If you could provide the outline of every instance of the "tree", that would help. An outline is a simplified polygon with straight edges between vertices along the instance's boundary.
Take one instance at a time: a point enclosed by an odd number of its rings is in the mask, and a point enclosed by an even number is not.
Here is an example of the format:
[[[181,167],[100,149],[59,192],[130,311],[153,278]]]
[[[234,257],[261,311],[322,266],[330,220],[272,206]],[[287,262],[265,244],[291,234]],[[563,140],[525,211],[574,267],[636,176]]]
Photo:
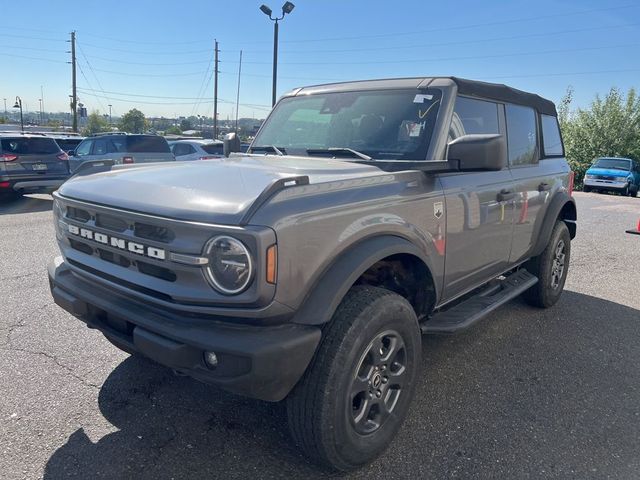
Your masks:
[[[121,131],[131,133],[144,133],[147,128],[147,122],[144,114],[140,111],[134,108],[122,116],[119,127]]]
[[[588,109],[578,109],[575,113],[570,113],[568,108],[571,101],[573,90],[569,90],[560,104],[559,115],[567,157],[572,169],[576,174],[576,185],[581,185],[585,173],[595,158],[605,156],[616,156],[640,159],[640,100],[634,88],[629,90],[625,98],[617,88],[612,88],[603,100],[598,94]]]
[[[183,131],[192,129],[192,124],[189,119],[182,119],[180,123],[180,129]]]
[[[179,127],[175,126],[170,126],[166,129],[165,130],[165,135],[180,135],[182,134],[182,130]]]
[[[83,135],[90,135],[95,133],[109,131],[110,129],[107,119],[96,110],[91,113],[88,117],[86,126],[83,130]]]

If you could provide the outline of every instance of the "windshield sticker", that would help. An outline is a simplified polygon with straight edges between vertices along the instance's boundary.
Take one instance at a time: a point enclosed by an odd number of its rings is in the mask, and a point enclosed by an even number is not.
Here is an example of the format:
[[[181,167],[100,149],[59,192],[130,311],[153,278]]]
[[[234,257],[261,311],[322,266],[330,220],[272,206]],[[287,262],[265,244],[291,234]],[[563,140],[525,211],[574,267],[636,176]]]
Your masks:
[[[425,103],[426,101],[430,101],[433,99],[433,95],[425,94],[416,94],[414,98],[413,103]]]
[[[420,123],[414,122],[416,123],[411,123],[407,124],[408,134],[409,137],[420,137],[422,130],[425,126],[425,122]]]

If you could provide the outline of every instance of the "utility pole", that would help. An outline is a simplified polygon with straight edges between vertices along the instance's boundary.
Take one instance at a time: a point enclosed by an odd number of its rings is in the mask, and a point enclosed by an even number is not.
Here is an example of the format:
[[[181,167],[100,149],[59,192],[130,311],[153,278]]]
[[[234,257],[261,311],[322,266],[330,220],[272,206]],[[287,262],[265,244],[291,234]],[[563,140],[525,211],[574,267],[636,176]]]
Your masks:
[[[111,126],[112,122],[112,104],[110,104],[108,105],[109,109],[109,123]]]
[[[239,107],[240,85],[241,76],[242,58],[242,50],[240,50],[239,64],[238,75],[237,94],[236,101],[235,124],[235,131],[237,135],[238,129],[238,117]]]
[[[43,124],[44,122],[44,113],[45,109],[44,104],[44,100],[43,87],[41,84],[41,101],[42,119]]]
[[[213,140],[217,139],[218,135],[217,119],[218,91],[218,71],[219,73],[218,64],[219,61],[218,56],[219,51],[217,40],[214,40],[215,44],[214,65],[214,100],[213,123]]]
[[[71,49],[72,81],[72,95],[71,108],[73,117],[73,121],[72,130],[77,133],[78,129],[77,106],[76,74],[76,62],[75,39],[75,31],[71,31]]]

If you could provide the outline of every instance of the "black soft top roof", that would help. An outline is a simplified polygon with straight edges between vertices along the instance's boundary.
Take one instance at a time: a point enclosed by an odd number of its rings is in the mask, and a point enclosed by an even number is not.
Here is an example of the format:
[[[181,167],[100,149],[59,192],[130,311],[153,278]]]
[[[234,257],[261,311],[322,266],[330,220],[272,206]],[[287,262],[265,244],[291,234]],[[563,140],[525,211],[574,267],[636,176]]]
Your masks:
[[[458,87],[458,93],[465,95],[482,97],[532,107],[542,114],[557,116],[556,109],[554,103],[538,95],[522,91],[503,84],[498,84],[451,77]]]
[[[379,89],[422,88],[432,86],[444,87],[456,85],[460,94],[490,99],[532,107],[542,114],[557,116],[555,105],[550,101],[537,95],[519,90],[505,85],[465,79],[451,76],[440,76],[438,77],[422,77],[377,79],[335,83],[309,86],[295,89],[285,94],[284,97],[299,95],[343,91],[356,91],[364,89]]]

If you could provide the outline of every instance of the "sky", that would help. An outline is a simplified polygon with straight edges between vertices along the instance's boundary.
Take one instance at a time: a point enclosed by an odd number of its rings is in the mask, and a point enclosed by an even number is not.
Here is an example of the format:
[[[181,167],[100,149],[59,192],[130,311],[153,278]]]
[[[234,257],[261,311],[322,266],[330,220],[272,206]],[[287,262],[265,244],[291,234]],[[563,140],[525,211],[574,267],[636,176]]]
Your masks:
[[[298,86],[373,78],[449,75],[502,83],[539,94],[557,102],[571,85],[575,91],[572,108],[587,107],[596,94],[605,95],[613,85],[624,91],[640,85],[640,0],[523,1],[463,0],[440,2],[421,0],[294,0],[295,10],[280,23],[278,95]],[[113,117],[136,107],[149,116],[213,115],[213,43],[219,41],[219,118],[234,118],[240,50],[243,54],[240,90],[240,116],[263,118],[270,108],[273,43],[273,23],[259,10],[260,0],[193,0],[181,2],[160,0],[62,1],[40,0],[30,1],[0,0],[2,23],[0,30],[0,98],[6,98],[9,111],[19,94],[27,111],[37,111],[42,97],[45,111],[68,111],[71,77],[69,33],[76,30],[78,67],[77,80],[79,99],[89,110],[107,114],[111,103]],[[281,9],[280,1],[264,0],[278,14]]]

